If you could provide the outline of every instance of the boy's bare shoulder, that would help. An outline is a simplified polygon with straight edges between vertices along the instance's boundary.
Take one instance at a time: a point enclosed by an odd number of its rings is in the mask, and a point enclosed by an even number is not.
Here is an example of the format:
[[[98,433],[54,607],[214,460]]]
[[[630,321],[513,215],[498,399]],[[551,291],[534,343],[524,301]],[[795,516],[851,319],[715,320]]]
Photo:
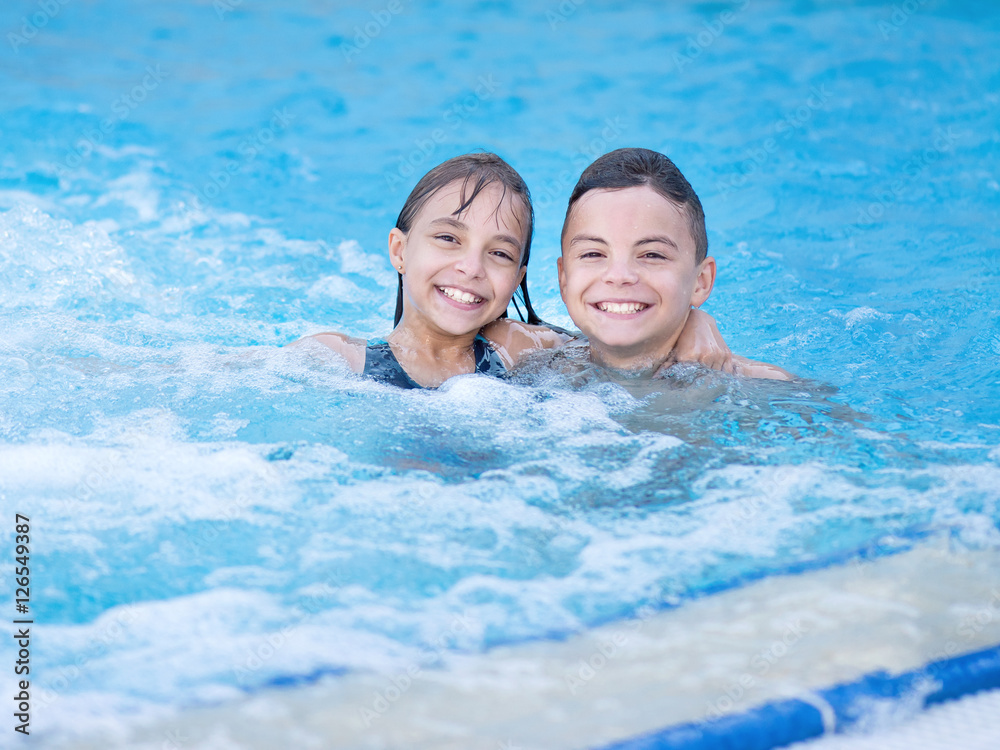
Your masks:
[[[505,318],[501,318],[484,327],[483,335],[490,340],[494,347],[507,361],[508,366],[516,365],[523,355],[533,350],[557,347],[571,340],[572,336],[542,325],[533,325]]]
[[[339,355],[346,360],[352,371],[361,372],[364,368],[367,343],[365,339],[350,336],[337,332],[322,332],[301,338],[287,345],[291,347],[312,347],[323,346]]]

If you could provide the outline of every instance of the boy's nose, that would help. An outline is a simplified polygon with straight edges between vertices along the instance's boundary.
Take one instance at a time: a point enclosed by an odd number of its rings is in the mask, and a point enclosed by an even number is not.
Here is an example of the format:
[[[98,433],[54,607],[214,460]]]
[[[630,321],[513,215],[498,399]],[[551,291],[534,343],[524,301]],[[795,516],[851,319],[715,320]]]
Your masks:
[[[604,277],[605,283],[616,284],[635,284],[638,280],[638,274],[634,263],[629,259],[612,259],[608,265]]]

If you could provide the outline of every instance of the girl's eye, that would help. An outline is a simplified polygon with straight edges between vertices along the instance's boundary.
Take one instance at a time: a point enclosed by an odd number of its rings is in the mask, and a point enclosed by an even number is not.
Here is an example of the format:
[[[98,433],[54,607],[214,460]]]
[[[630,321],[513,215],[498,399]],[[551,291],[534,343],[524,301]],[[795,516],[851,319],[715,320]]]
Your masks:
[[[513,254],[506,250],[498,249],[491,252],[495,255],[495,256],[512,262],[515,260]]]
[[[446,242],[457,242],[458,240],[453,235],[447,234],[439,234],[435,235],[435,239],[440,240]]]

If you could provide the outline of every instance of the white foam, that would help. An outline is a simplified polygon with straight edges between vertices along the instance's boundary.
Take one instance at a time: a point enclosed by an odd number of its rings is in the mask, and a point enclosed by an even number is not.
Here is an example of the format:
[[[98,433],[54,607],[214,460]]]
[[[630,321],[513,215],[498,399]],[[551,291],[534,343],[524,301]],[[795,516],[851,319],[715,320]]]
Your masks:
[[[892,316],[867,306],[861,306],[853,309],[847,312],[844,316],[847,329],[852,329],[860,323],[872,320],[890,320]]]
[[[96,222],[88,222],[78,227],[65,220],[57,220],[34,207],[19,205],[0,215],[0,235],[4,240],[0,249],[0,271],[5,277],[5,291],[2,301],[3,307],[56,308],[74,307],[81,298],[92,298],[102,302],[118,299],[134,300],[139,298],[142,288],[130,269],[127,256],[119,245],[110,239],[104,226]]]

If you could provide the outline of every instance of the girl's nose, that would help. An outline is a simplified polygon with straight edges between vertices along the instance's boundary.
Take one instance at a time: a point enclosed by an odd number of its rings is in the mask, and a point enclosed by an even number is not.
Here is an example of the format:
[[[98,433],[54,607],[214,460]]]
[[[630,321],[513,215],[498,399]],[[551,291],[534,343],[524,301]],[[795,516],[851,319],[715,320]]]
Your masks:
[[[456,269],[464,273],[471,278],[477,278],[484,275],[483,253],[474,248],[469,247],[456,262]]]

